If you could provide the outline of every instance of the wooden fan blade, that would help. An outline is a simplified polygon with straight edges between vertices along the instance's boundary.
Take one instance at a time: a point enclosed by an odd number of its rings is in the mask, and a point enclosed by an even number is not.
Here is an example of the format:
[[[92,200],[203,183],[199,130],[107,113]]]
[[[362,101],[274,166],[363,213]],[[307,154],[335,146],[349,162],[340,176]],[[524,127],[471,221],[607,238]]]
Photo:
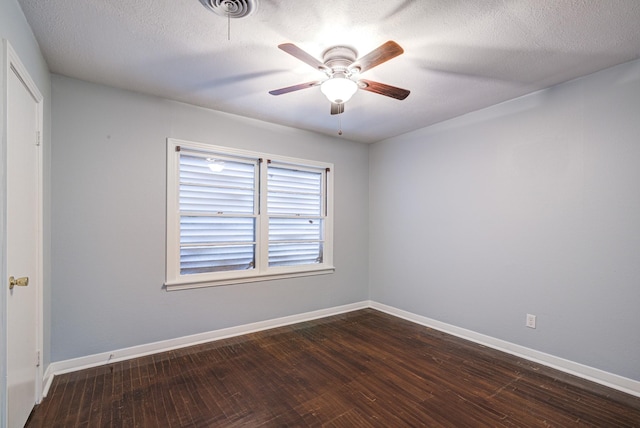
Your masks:
[[[400,100],[404,100],[410,94],[409,90],[404,89],[368,80],[362,79],[358,82],[361,89],[378,94],[386,96]]]
[[[339,103],[341,104],[336,103],[332,103],[331,106],[331,115],[341,114],[344,113],[344,103]]]
[[[278,48],[311,66],[315,69],[322,71],[328,70],[324,64],[314,57],[295,45],[291,43],[279,44]]]
[[[314,81],[312,82],[308,82],[279,89],[270,91],[268,92],[272,95],[280,95],[300,90],[320,85],[323,82],[319,81]]]
[[[385,62],[403,53],[405,51],[395,41],[388,41],[366,55],[356,60],[349,68],[351,69],[358,68],[361,73]]]

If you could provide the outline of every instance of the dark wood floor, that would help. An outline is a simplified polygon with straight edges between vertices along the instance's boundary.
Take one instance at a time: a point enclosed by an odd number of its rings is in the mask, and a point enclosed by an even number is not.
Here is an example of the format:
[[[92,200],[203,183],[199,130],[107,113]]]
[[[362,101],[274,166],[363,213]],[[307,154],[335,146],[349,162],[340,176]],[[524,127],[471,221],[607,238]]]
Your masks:
[[[372,310],[359,311],[76,372],[55,377],[48,397],[35,409],[27,427],[298,427],[302,426],[361,427],[447,426],[456,427],[561,427],[572,426],[623,427],[640,426],[640,399],[575,377]]]

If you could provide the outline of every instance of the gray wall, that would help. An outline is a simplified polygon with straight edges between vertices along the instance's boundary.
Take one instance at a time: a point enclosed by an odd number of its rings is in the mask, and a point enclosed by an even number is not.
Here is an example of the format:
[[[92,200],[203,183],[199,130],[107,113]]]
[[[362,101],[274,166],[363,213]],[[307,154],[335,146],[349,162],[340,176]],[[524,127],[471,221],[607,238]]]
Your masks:
[[[51,88],[49,71],[40,51],[34,36],[16,0],[0,0],[0,39],[8,40],[43,96],[44,100],[43,146],[44,158],[44,222],[45,226],[44,249],[45,280],[44,287],[44,340],[43,359],[46,368],[49,362],[50,348],[50,298],[51,298],[49,277],[50,267],[50,221],[50,177],[51,107],[50,100]],[[0,217],[4,226],[4,217],[6,197],[5,191],[6,185],[4,165],[0,165]],[[3,289],[0,299],[1,320],[5,320],[6,296]],[[0,355],[6,355],[5,344],[5,337],[0,337]],[[0,116],[0,135],[4,135],[4,111]],[[1,357],[0,370],[3,380],[5,358]],[[0,233],[2,245],[0,247],[4,249],[4,229]],[[5,163],[4,147],[2,147],[1,163]],[[6,267],[3,262],[1,270],[3,277],[7,278],[4,271]],[[5,97],[0,86],[0,100]],[[0,388],[0,396],[3,392],[4,388]],[[4,260],[4,253],[0,258]],[[0,71],[1,77],[4,71]]]
[[[370,155],[370,292],[372,300],[636,380],[640,380],[640,129],[640,62],[633,62],[371,146]],[[524,327],[526,313],[537,314],[538,327],[534,330]]]
[[[53,131],[55,140],[52,161],[52,253],[52,280],[54,288],[52,303],[52,362],[264,320],[362,301],[368,299],[368,145],[288,128],[53,75]],[[335,163],[335,273],[330,275],[169,292],[162,290],[165,268],[165,241],[166,137],[175,138]]]

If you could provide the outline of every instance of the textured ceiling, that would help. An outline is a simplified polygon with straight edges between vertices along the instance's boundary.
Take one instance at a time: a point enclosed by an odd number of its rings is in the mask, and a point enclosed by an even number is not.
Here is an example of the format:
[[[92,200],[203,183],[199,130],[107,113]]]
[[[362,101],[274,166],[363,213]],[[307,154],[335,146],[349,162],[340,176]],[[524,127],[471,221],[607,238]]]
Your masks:
[[[162,97],[289,126],[337,136],[339,117],[345,139],[371,143],[416,129],[640,57],[640,0],[360,0],[258,0],[256,12],[245,18],[227,20],[206,8],[199,0],[19,0],[52,72],[59,74]],[[278,44],[292,42],[320,60],[324,49],[339,44],[355,47],[361,57],[390,39],[403,46],[405,53],[362,74],[364,78],[412,90],[404,102],[361,90],[346,104],[345,114],[330,116],[330,104],[316,87],[278,96],[269,95],[269,90],[324,78],[323,74],[277,48]]]

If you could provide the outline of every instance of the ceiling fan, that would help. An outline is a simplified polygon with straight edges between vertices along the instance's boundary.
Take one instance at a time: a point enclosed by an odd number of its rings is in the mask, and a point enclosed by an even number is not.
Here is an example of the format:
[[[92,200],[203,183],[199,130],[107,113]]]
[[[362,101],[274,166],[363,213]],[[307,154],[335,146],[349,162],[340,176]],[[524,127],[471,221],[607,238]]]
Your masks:
[[[335,46],[328,49],[323,53],[323,63],[292,43],[287,43],[277,46],[282,50],[327,75],[328,79],[308,82],[270,91],[271,95],[280,95],[312,87],[318,86],[331,103],[331,114],[340,114],[344,112],[344,105],[359,88],[363,90],[386,96],[400,100],[404,100],[411,92],[408,90],[360,78],[360,74],[393,58],[403,53],[403,49],[395,41],[388,41],[361,58],[357,58],[356,50],[345,46]]]

